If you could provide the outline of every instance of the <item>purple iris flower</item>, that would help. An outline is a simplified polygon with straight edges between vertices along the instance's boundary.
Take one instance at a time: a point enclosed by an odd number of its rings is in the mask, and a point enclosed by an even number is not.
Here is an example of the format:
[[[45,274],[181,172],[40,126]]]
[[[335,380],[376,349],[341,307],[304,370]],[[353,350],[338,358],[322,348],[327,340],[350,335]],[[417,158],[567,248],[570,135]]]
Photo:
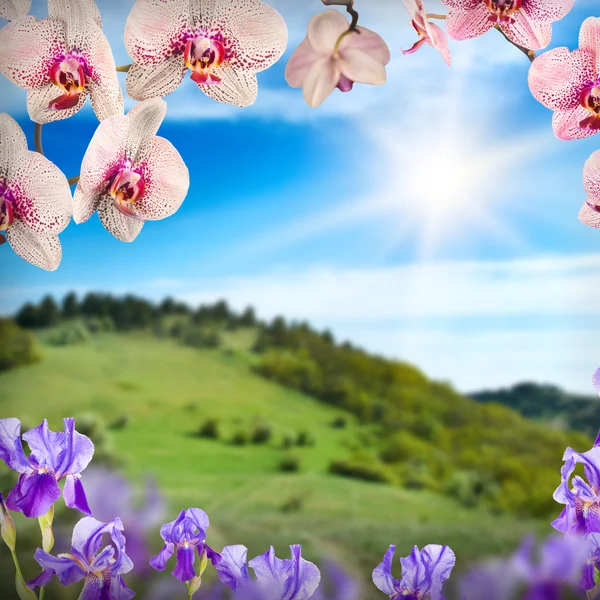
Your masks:
[[[177,565],[171,575],[183,582],[190,581],[197,576],[194,568],[196,550],[201,557],[204,550],[213,565],[217,565],[222,557],[206,544],[206,530],[209,526],[209,519],[205,512],[197,508],[192,508],[182,511],[176,520],[162,526],[160,532],[165,544],[159,554],[150,560],[150,564],[155,570],[162,571],[166,568],[166,563],[177,549]]]
[[[461,598],[473,599],[484,598],[488,600],[510,600],[516,597],[525,600],[561,600],[565,588],[574,592],[579,588],[578,583],[582,577],[582,567],[585,562],[589,547],[586,539],[579,536],[551,536],[542,545],[536,559],[534,559],[534,540],[529,535],[515,554],[507,559],[491,561],[473,568],[463,576],[460,582]]]
[[[66,479],[63,493],[66,505],[79,510],[87,515],[91,514],[80,478],[81,473],[91,461],[94,451],[93,443],[88,437],[75,431],[75,420],[71,418],[64,419],[65,429],[64,434],[50,431],[46,419],[37,427],[25,433],[22,437],[27,443],[31,451],[29,458],[25,455],[21,440],[21,422],[15,418],[0,419],[0,457],[10,468],[19,473],[17,485],[7,497],[6,503],[10,510],[21,512],[27,517],[40,517],[46,514],[61,495],[58,480]]]
[[[217,566],[217,572],[222,583],[230,587],[235,593],[235,598],[241,600],[306,600],[312,597],[319,585],[321,576],[318,568],[312,563],[302,558],[300,545],[291,545],[291,559],[277,559],[272,546],[265,554],[256,557],[247,564],[247,547],[240,545],[226,546],[222,552],[222,560]],[[248,570],[248,566],[253,570],[256,576],[256,582],[251,579]]]
[[[378,589],[390,596],[390,600],[443,600],[441,593],[443,582],[448,579],[455,564],[456,558],[454,553],[448,546],[434,545],[425,546],[421,552],[416,545],[410,556],[400,559],[402,567],[402,580],[395,579],[392,574],[392,565],[395,552],[395,546],[391,545],[386,553],[382,562],[374,569],[372,577],[374,583]]]
[[[320,587],[313,596],[313,600],[359,600],[360,590],[360,586],[357,580],[352,577],[339,565],[332,561],[326,561],[324,568],[324,572],[325,576]]]
[[[558,518],[552,523],[553,527],[563,533],[574,533],[583,534],[600,532],[600,433],[592,449],[584,453],[579,453],[570,448],[566,449],[563,458],[565,462],[561,470],[562,481],[554,493],[554,499],[565,506]],[[577,475],[572,477],[575,468],[578,463],[583,464],[585,479]]]
[[[97,519],[107,522],[118,516],[123,523],[127,532],[127,542],[128,554],[136,566],[136,572],[140,574],[147,570],[151,570],[148,563],[152,555],[146,540],[147,534],[161,523],[165,512],[165,502],[156,486],[152,480],[147,480],[142,504],[136,503],[134,489],[120,473],[103,467],[92,467],[86,471],[86,489],[88,501],[94,515]]]
[[[594,578],[596,568],[600,568],[600,534],[596,533],[587,535],[588,547],[588,553],[582,568],[580,583],[580,587],[584,590],[590,590],[596,587],[595,576]]]
[[[47,585],[55,574],[62,585],[67,586],[85,580],[84,586],[79,600],[128,600],[136,594],[123,582],[122,575],[131,571],[134,565],[125,552],[125,538],[122,532],[123,526],[120,520],[116,519],[106,525],[89,516],[77,522],[73,531],[71,553],[53,556],[38,548],[35,554],[35,559],[44,570],[37,578],[28,584],[31,588]],[[109,535],[112,543],[101,550],[104,535]]]

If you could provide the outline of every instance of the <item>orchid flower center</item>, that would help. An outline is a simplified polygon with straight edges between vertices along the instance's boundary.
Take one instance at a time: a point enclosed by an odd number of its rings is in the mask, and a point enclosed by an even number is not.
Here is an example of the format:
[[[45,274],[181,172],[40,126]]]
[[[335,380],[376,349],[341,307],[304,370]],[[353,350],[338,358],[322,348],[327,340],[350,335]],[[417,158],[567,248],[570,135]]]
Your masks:
[[[193,71],[191,78],[198,84],[220,84],[221,78],[213,71],[222,64],[225,58],[225,47],[220,41],[202,36],[188,40],[186,44],[184,54],[186,67]]]
[[[56,110],[62,110],[74,107],[78,103],[80,94],[84,91],[86,83],[86,78],[83,64],[75,56],[71,56],[56,61],[50,69],[50,78],[53,83],[65,93],[50,102],[48,108]]]
[[[133,205],[142,197],[145,189],[145,183],[141,174],[132,170],[126,165],[114,176],[109,192],[113,199],[115,207],[121,212],[127,216],[136,217],[136,213],[132,209]]]
[[[0,180],[0,232],[6,231],[10,225],[14,222],[14,212],[15,198],[13,192],[8,187],[6,180]],[[0,243],[3,243],[4,237],[0,235]]]
[[[498,23],[511,24],[515,22],[513,15],[522,7],[523,0],[484,0],[486,6],[491,13],[490,20]]]

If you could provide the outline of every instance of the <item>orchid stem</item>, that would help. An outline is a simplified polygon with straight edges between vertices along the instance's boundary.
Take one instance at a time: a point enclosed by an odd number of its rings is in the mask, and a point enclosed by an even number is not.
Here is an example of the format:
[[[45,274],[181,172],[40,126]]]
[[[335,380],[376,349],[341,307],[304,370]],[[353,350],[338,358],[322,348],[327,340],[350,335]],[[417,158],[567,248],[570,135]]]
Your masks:
[[[80,176],[74,176],[76,177],[69,178],[68,181],[69,187],[78,183],[80,179]]]
[[[132,65],[131,64],[127,64],[129,65],[116,66],[116,71],[119,72],[125,72],[125,73],[129,71]]]
[[[536,53],[532,50],[526,48],[517,44],[508,38],[508,37],[500,27],[496,24],[495,29],[497,30],[502,34],[507,41],[518,49],[526,55],[532,63],[536,58]]]
[[[42,124],[35,123],[34,134],[34,143],[36,152],[37,152],[44,156],[44,153],[42,143]]]
[[[431,19],[446,20],[447,16],[442,14],[430,13],[429,12],[426,16],[427,19]]]
[[[359,20],[359,14],[354,7],[354,0],[321,0],[324,5],[329,6],[337,5],[340,6],[345,6],[346,10],[352,17],[352,21],[350,25],[349,30],[353,31],[357,31],[357,28]]]

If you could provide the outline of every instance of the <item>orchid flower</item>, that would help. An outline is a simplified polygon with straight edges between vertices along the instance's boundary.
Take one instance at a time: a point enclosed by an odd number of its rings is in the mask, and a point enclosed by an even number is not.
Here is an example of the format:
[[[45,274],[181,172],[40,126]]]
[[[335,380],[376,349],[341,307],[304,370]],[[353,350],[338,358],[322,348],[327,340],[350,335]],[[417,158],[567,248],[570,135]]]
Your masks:
[[[21,422],[15,418],[0,419],[0,457],[10,468],[19,473],[17,485],[6,498],[6,504],[10,510],[21,512],[28,518],[44,516],[61,495],[58,481],[66,479],[63,494],[66,506],[77,509],[87,515],[91,514],[81,481],[81,473],[91,461],[94,451],[94,446],[90,439],[75,430],[75,421],[72,417],[64,419],[65,430],[62,434],[49,430],[46,418],[38,427],[27,431],[22,437],[32,450],[28,458],[25,454],[21,442]]]
[[[0,18],[10,21],[17,20],[24,17],[28,14],[31,7],[31,0],[0,0]]]
[[[442,600],[441,591],[443,582],[448,579],[455,564],[456,557],[454,553],[448,546],[434,545],[425,546],[421,552],[416,545],[410,556],[400,559],[402,567],[402,579],[395,579],[392,574],[392,564],[396,546],[391,545],[386,553],[382,562],[374,569],[372,577],[376,587],[389,596],[391,600],[406,598],[413,600]]]
[[[583,178],[584,187],[588,196],[579,213],[579,220],[584,224],[594,228],[600,228],[600,151],[596,151],[586,162],[584,167]],[[594,374],[593,381],[594,388],[600,395],[600,369]]]
[[[0,72],[17,85],[27,90],[27,107],[31,120],[41,124],[70,117],[81,109],[87,96],[91,98],[92,106],[99,120],[123,113],[123,99],[110,46],[99,24],[99,14],[92,0],[73,2],[66,0],[49,0],[49,18],[38,21],[35,17],[29,16],[7,24],[0,32]]]
[[[163,120],[166,112],[166,103],[158,97],[141,103],[132,108],[127,115],[110,117],[100,124],[91,141],[83,160],[80,180],[74,195],[74,218],[77,223],[87,221],[96,210],[105,228],[121,241],[130,242],[136,238],[146,220],[161,220],[175,213],[183,202],[189,187],[189,172],[178,152],[169,141],[155,135]]]
[[[415,52],[426,43],[440,52],[447,65],[451,67],[451,57],[447,39],[443,30],[435,24],[428,21],[427,12],[424,5],[423,0],[403,0],[403,4],[410,15],[412,19],[411,23],[419,36],[419,40],[408,50],[402,50],[403,54],[411,54]]]
[[[600,18],[589,17],[582,25],[579,38],[579,49],[571,52],[565,47],[557,48],[545,53],[536,59],[531,66],[529,74],[529,87],[534,97],[545,106],[554,111],[553,120],[553,128],[556,136],[561,139],[568,140],[584,138],[597,133],[600,129]]]
[[[563,458],[565,462],[561,470],[562,481],[556,490],[553,497],[559,503],[566,505],[558,518],[551,525],[560,532],[581,534],[600,533],[600,434],[599,434],[592,449],[584,453],[579,453],[570,448],[566,449]],[[573,477],[573,473],[578,462],[583,465],[585,479],[577,475]]]
[[[257,73],[270,67],[280,59],[287,45],[287,26],[278,12],[260,0],[214,0],[207,2],[200,0],[137,0],[128,18],[125,31],[125,45],[134,62],[129,71],[126,84],[128,95],[137,100],[167,96],[179,86],[187,71],[191,70],[191,78],[206,95],[220,102],[245,107],[254,103],[258,92]]]
[[[221,560],[221,556],[206,544],[206,531],[209,526],[209,519],[205,512],[197,508],[192,508],[182,511],[176,520],[162,526],[160,533],[165,543],[160,553],[150,560],[150,564],[155,570],[162,571],[166,568],[166,564],[176,549],[177,563],[172,575],[177,579],[183,582],[189,582],[197,577],[194,566],[195,560],[195,551],[202,559],[203,553],[215,566]]]
[[[17,123],[7,113],[0,113],[0,246],[8,240],[13,249],[20,257],[34,265],[46,270],[52,271],[58,268],[62,255],[62,249],[58,236],[68,225],[72,212],[72,201],[70,189],[66,178],[60,170],[44,156],[28,150],[25,135]]]
[[[75,526],[73,532],[71,553],[53,556],[38,548],[35,554],[35,559],[44,570],[39,576],[28,584],[32,589],[38,586],[42,587],[48,584],[55,574],[61,584],[66,587],[85,579],[84,587],[79,598],[87,600],[128,600],[136,594],[125,585],[122,575],[133,570],[133,563],[125,552],[125,540],[122,523],[118,518],[107,524],[101,523],[90,516],[79,521]],[[104,534],[110,536],[111,544],[101,549]]]
[[[217,566],[217,572],[222,583],[230,587],[235,593],[235,598],[241,600],[306,600],[314,595],[320,581],[320,573],[316,565],[302,558],[300,545],[291,546],[291,559],[283,560],[276,558],[273,546],[264,554],[256,557],[247,564],[247,548],[241,545],[226,546],[221,553],[222,559]],[[256,581],[251,580],[247,566],[254,570]]]
[[[538,50],[546,47],[550,42],[552,34],[552,23],[563,18],[573,7],[574,0],[440,0],[450,10],[446,20],[446,29],[450,37],[456,40],[465,40],[480,36],[496,26],[502,31],[511,42],[530,50]]]
[[[358,26],[356,31],[350,29],[346,17],[336,10],[328,10],[315,16],[309,22],[307,36],[290,58],[284,74],[288,83],[292,88],[302,88],[304,97],[308,105],[314,108],[320,106],[336,87],[343,92],[349,92],[355,83],[382,85],[386,80],[386,66],[390,60],[389,48],[378,34]]]

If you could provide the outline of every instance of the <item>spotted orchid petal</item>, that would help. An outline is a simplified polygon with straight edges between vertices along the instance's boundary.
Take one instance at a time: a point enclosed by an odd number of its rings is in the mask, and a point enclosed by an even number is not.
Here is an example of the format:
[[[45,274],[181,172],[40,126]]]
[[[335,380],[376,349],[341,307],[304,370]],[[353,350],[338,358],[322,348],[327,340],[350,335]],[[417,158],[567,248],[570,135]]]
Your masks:
[[[10,21],[14,21],[23,18],[28,14],[31,7],[31,0],[0,0],[0,18]]]
[[[144,221],[135,219],[120,212],[114,205],[111,198],[107,196],[102,199],[98,206],[98,216],[105,229],[116,238],[123,242],[130,243],[134,241],[141,232],[143,227]]]
[[[72,15],[74,10],[77,11],[77,18],[90,19],[99,27],[102,28],[102,22],[99,10],[94,0],[78,0],[76,8],[62,0],[48,0],[48,17],[66,21]]]
[[[550,42],[552,35],[552,22],[539,22],[532,19],[525,10],[519,10],[513,17],[514,21],[508,24],[499,23],[500,28],[510,41],[518,45],[528,49],[537,50],[547,47]]]
[[[564,18],[570,11],[573,8],[574,0],[527,0],[523,5],[523,11],[529,16],[531,20],[542,23],[550,23]]]
[[[588,52],[592,55],[595,66],[595,72],[600,74],[600,18],[590,17],[583,22],[580,32],[579,41],[580,49]]]
[[[451,38],[455,40],[462,41],[480,36],[493,28],[494,23],[489,17],[489,12],[483,2],[477,2],[470,11],[454,10],[450,10],[446,19],[446,30]]]
[[[583,174],[583,179],[584,187],[589,197],[584,204],[579,214],[579,218],[582,223],[591,227],[600,228],[600,151],[596,151],[586,162]],[[600,378],[596,373],[594,377],[594,386],[597,391],[600,390]]]
[[[134,99],[141,100],[167,95],[176,89],[190,68],[192,78],[203,92],[217,101],[242,107],[248,106],[255,101],[258,89],[256,73],[269,68],[283,55],[287,42],[287,28],[280,14],[261,0],[241,0],[233,5],[229,0],[198,0],[194,2],[178,0],[168,3],[157,0],[137,0],[128,18],[125,33],[126,46],[134,62],[127,76],[127,91]]]

